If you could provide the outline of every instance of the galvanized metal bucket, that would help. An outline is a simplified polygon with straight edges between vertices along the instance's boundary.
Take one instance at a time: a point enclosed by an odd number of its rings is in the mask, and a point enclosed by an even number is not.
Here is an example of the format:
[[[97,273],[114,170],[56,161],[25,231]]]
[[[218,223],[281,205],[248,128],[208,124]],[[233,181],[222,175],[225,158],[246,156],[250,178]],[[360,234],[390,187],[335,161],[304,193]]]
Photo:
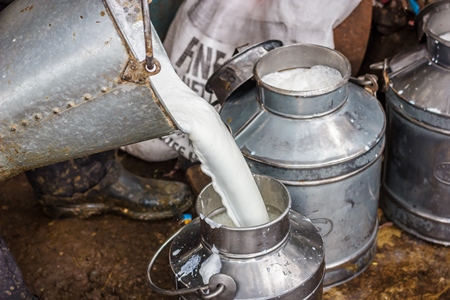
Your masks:
[[[157,91],[158,87],[148,78],[158,72],[146,70],[147,45],[153,45],[154,53],[164,71],[173,68],[157,35],[153,31],[153,42],[149,43],[150,28],[145,32],[145,24],[150,25],[150,19],[142,15],[141,8],[149,8],[145,0],[122,1],[118,0],[73,1],[67,0],[16,0],[0,13],[0,121],[0,181],[26,170],[152,138],[169,134],[178,129]]]
[[[322,238],[313,224],[297,212],[290,210],[291,199],[287,190],[280,182],[265,176],[255,175],[255,180],[260,190],[269,213],[276,215],[275,219],[263,225],[252,227],[232,227],[217,223],[214,219],[225,212],[220,197],[209,184],[199,195],[196,206],[200,217],[191,222],[172,238],[169,260],[178,290],[168,291],[156,287],[151,279],[150,272],[153,264],[160,251],[156,253],[149,267],[149,276],[151,287],[159,293],[167,295],[180,295],[180,299],[316,299],[322,299],[324,268],[324,255]],[[220,270],[209,278],[205,278],[201,273],[202,266],[214,253],[217,249],[221,264]]]
[[[450,151],[450,89],[450,41],[443,39],[441,35],[450,31],[450,1],[441,1],[428,8],[423,16],[419,32],[425,32],[427,41],[426,45],[420,45],[399,54],[390,61],[384,74],[387,84],[387,97],[388,134],[385,169],[381,206],[386,214],[393,222],[404,230],[428,241],[450,246]]]
[[[381,170],[381,159],[384,143],[385,116],[381,106],[377,100],[359,86],[348,82],[350,75],[350,63],[338,51],[314,45],[297,44],[277,48],[265,52],[256,59],[254,55],[261,44],[240,53],[225,64],[209,79],[208,88],[222,95],[225,89],[227,98],[218,99],[224,102],[220,115],[231,131],[253,173],[274,177],[286,185],[292,198],[292,209],[309,218],[319,229],[324,240],[326,259],[326,273],[323,286],[328,287],[345,282],[358,275],[369,265],[375,254],[378,223],[377,215]],[[339,83],[323,89],[300,92],[279,89],[264,83],[261,79],[264,75],[277,71],[299,67],[308,68],[315,65],[324,65],[337,69],[343,77]],[[241,66],[237,72],[236,61]],[[246,83],[236,84],[242,79]],[[246,56],[250,58],[245,65]]]

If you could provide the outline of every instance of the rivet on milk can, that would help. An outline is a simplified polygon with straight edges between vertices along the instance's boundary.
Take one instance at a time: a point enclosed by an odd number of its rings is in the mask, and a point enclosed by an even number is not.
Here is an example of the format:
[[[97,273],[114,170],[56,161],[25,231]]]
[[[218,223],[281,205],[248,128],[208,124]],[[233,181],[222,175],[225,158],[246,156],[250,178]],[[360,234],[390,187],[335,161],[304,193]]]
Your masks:
[[[207,89],[216,93],[223,106],[220,112],[223,122],[227,124],[249,165],[252,172],[272,177],[282,182],[288,189],[292,198],[292,209],[309,218],[318,228],[324,240],[326,267],[324,286],[328,287],[342,283],[360,274],[372,262],[376,249],[376,239],[378,227],[377,213],[381,175],[381,159],[384,146],[385,116],[379,101],[359,86],[349,82],[350,74],[350,62],[338,51],[315,45],[295,44],[276,48],[255,58],[252,52],[262,45],[257,45],[237,54],[229,60],[211,76],[207,84]],[[265,83],[261,78],[273,72],[302,68],[309,69],[317,64],[338,70],[342,77],[338,82],[328,87],[302,91],[282,89]],[[240,62],[239,77],[233,77],[234,82],[230,82],[227,70],[233,70],[236,62]],[[247,64],[241,63],[249,56]]]
[[[400,53],[387,62],[384,74],[386,85],[386,110],[388,120],[386,158],[381,202],[381,206],[388,218],[404,230],[430,242],[446,245],[450,245],[450,88],[450,1],[441,1],[426,7],[419,16],[417,20],[419,35],[425,34],[427,42]]]
[[[300,299],[322,299],[324,270],[325,264],[322,238],[315,226],[305,217],[294,211],[290,210],[291,198],[285,186],[275,179],[254,174],[255,179],[272,220],[268,223],[252,227],[233,227],[231,220],[227,220],[226,210],[222,204],[221,199],[210,184],[201,192],[197,200],[196,208],[200,217],[195,219],[175,234],[157,251],[148,267],[148,275],[151,288],[156,292],[165,295],[178,296],[182,299]],[[169,260],[177,290],[166,290],[158,287],[152,282],[151,269],[159,254],[171,241]]]
[[[141,7],[146,8],[145,1],[122,1],[112,0],[98,1],[24,0],[14,1],[1,11],[0,40],[0,101],[1,105],[0,116],[0,149],[0,181],[27,170],[110,149],[115,149],[123,145],[167,135],[177,130],[177,125],[157,91],[163,88],[161,84],[149,83],[147,78],[155,73],[148,72],[142,62],[146,60],[145,41],[149,41],[150,25],[144,33],[143,20],[149,25],[149,15],[143,16]],[[162,61],[161,68],[165,70],[173,70],[172,65],[154,28],[151,36],[154,61]],[[29,28],[48,28],[38,32]],[[34,8],[23,13],[25,7]],[[96,53],[87,56],[83,53]],[[49,24],[57,25],[50,28]],[[180,80],[179,85],[185,86]],[[77,12],[82,12],[82,17]]]

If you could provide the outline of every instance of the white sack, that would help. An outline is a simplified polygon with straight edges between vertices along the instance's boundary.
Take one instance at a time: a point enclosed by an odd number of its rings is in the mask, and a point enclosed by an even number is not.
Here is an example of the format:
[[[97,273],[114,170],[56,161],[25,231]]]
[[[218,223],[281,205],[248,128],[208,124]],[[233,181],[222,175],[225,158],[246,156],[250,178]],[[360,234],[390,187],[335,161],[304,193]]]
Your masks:
[[[220,0],[186,0],[179,9],[169,29],[164,45],[177,73],[188,86],[207,101],[219,109],[215,96],[205,91],[205,84],[210,75],[233,54],[235,48],[246,44],[250,45],[271,39],[277,39],[282,41],[284,45],[295,43],[307,43],[321,45],[334,48],[333,29],[349,16],[353,10],[357,7],[361,0]],[[175,145],[186,145],[180,154],[192,160],[196,159],[189,141],[183,141],[182,135],[174,135],[149,143],[148,141],[127,146],[121,149],[146,161],[155,161],[173,158],[177,156]],[[169,141],[169,145],[161,145],[162,140]]]

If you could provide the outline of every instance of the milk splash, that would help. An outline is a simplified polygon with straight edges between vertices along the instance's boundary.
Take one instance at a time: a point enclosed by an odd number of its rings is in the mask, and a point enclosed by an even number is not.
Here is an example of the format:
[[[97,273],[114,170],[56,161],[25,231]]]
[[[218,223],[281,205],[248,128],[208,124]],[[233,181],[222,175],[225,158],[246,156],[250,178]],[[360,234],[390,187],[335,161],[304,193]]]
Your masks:
[[[214,108],[182,82],[173,69],[167,55],[159,58],[162,67],[158,74],[150,77],[150,81],[154,91],[158,94],[181,130],[188,134],[195,151],[199,158],[203,172],[212,178],[212,185],[214,189],[220,196],[229,216],[238,227],[247,227],[260,225],[268,222],[269,218],[261,195],[248,166],[238,147]],[[165,53],[163,49],[159,49],[155,53]],[[155,48],[160,46],[154,43]]]
[[[220,272],[222,265],[220,258],[219,252],[215,246],[213,245],[212,250],[211,248],[212,253],[201,265],[199,272],[199,273],[202,277],[203,282],[204,284],[208,284],[211,277],[212,276],[216,274],[221,273]]]
[[[286,90],[299,91],[307,91],[326,88],[338,83],[342,80],[342,74],[336,69],[321,65],[317,65],[310,68],[297,68],[274,72],[266,75],[262,77],[262,81],[265,83],[278,88]]]

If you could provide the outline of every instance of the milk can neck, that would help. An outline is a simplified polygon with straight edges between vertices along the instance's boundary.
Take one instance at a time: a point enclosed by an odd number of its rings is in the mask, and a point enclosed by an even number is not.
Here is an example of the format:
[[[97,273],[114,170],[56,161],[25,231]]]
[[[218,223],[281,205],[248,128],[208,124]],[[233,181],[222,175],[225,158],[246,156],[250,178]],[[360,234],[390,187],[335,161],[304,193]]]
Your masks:
[[[425,25],[423,30],[427,36],[427,49],[430,56],[431,61],[445,68],[450,68],[450,9],[444,9],[440,11],[436,11],[429,16],[428,20]]]
[[[276,249],[286,241],[289,235],[290,226],[289,215],[291,203],[291,199],[287,188],[275,179],[260,175],[253,175],[257,184],[269,213],[275,218],[268,223],[252,227],[235,227],[215,222],[224,218],[218,218],[227,212],[220,198],[211,185],[208,185],[200,194],[197,201],[196,207],[200,217],[200,223],[202,242],[210,248],[214,246],[218,249],[221,254],[228,257],[243,258],[257,257]]]
[[[292,118],[309,118],[318,117],[332,112],[338,109],[345,103],[348,93],[348,80],[350,76],[350,64],[344,56],[335,50],[315,45],[297,44],[274,49],[261,58],[255,66],[254,75],[256,81],[258,85],[258,97],[264,107],[271,112],[284,116]],[[295,91],[279,88],[266,83],[262,78],[266,75],[275,72],[299,68],[307,69],[319,65],[335,69],[341,74],[342,79],[332,85],[310,90]]]

